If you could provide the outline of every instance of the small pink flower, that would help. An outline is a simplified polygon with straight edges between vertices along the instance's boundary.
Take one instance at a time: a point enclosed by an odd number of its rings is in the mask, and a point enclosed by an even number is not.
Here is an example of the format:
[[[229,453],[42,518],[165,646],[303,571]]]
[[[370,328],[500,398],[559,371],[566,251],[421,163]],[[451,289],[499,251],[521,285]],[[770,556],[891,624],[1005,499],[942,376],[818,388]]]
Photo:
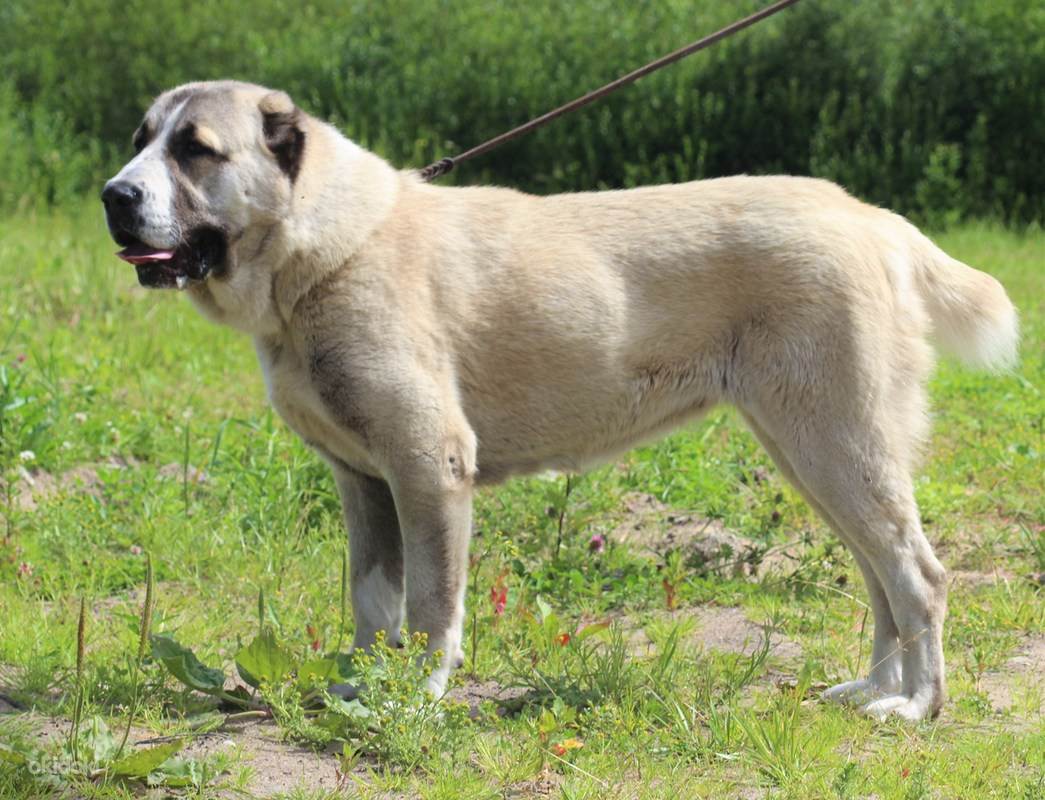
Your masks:
[[[136,556],[141,555],[143,551],[141,547],[137,545],[130,545],[130,553]]]
[[[18,568],[17,573],[19,577],[29,577],[33,575],[33,569],[31,565],[27,562],[21,562]]]
[[[590,538],[588,546],[590,552],[595,553],[601,553],[605,548],[606,541],[603,535],[596,533]]]
[[[18,365],[25,363],[27,359],[27,355],[23,353],[16,356],[15,363]]]
[[[504,580],[503,574],[497,578],[490,592],[490,599],[493,606],[494,615],[500,617],[504,612],[506,607],[508,590]]]

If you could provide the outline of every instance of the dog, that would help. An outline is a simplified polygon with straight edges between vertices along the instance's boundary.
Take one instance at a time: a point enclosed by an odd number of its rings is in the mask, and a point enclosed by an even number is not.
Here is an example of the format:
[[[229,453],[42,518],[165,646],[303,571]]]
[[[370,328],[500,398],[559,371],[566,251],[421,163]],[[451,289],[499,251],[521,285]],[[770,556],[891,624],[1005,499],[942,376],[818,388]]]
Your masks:
[[[617,191],[535,196],[497,187],[449,188],[425,184],[414,170],[399,171],[299,108],[282,92],[235,81],[184,84],[158,97],[133,136],[136,154],[102,191],[109,230],[143,286],[181,289],[205,316],[252,336],[271,405],[331,467],[342,499],[349,537],[355,648],[368,648],[381,630],[395,643],[404,624],[427,635],[429,653],[441,652],[427,687],[437,696],[444,692],[451,668],[459,663],[474,488],[538,470],[580,471],[692,420],[720,402],[735,405],[779,468],[847,545],[864,576],[875,621],[870,672],[824,693],[874,716],[916,720],[937,714],[946,697],[942,635],[947,578],[921,528],[910,476],[927,429],[925,383],[934,359],[929,339],[975,366],[1000,369],[1015,363],[1018,339],[1016,312],[998,281],[951,258],[900,216],[860,202],[829,181],[795,177],[732,177]]]

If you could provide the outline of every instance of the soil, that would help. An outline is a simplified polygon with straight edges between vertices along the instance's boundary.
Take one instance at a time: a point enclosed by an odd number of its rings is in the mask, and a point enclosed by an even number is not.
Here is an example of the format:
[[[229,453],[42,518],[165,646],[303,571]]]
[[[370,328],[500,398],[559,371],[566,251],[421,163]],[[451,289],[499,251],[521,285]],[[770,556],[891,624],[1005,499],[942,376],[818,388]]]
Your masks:
[[[228,731],[198,737],[181,752],[185,756],[199,758],[227,749],[237,751],[240,757],[238,765],[249,767],[250,775],[244,787],[249,796],[263,798],[305,787],[313,791],[323,790],[332,791],[342,785],[336,756],[331,753],[319,752],[281,740],[279,729],[273,722],[248,724]]]
[[[764,635],[763,627],[749,620],[740,608],[708,605],[659,613],[655,619],[672,622],[696,619],[696,628],[685,638],[691,643],[702,649],[745,655],[750,655],[762,646]],[[799,660],[802,654],[800,646],[795,642],[773,631],[770,635],[769,655],[777,660],[787,662]],[[636,652],[646,652],[653,644],[644,628],[632,630],[628,640]]]
[[[516,700],[526,694],[526,690],[518,687],[504,687],[495,681],[484,681],[480,682],[468,682],[461,686],[452,688],[447,695],[451,700],[468,704],[470,716],[474,719],[480,715],[482,703],[492,702],[497,714],[502,716],[506,713],[505,704]]]
[[[57,476],[40,468],[29,469],[22,467],[18,469],[19,476],[13,487],[12,503],[16,509],[25,512],[34,512],[40,504],[62,493],[73,493],[86,494],[99,499],[104,499],[105,480],[104,470],[118,470],[137,467],[141,463],[132,457],[113,456],[101,463],[76,466]]]
[[[639,492],[629,492],[622,497],[623,514],[620,523],[607,535],[610,540],[659,557],[673,550],[679,550],[694,567],[710,572],[740,576],[755,574],[762,548],[759,544],[743,537],[730,530],[719,520],[672,509],[651,495]]]
[[[1036,716],[1041,720],[1045,713],[1045,709],[1040,702],[1045,691],[1045,635],[1038,634],[1025,639],[1017,648],[1015,652],[999,669],[983,674],[979,686],[987,695],[996,713],[1004,713],[1018,709],[1020,705],[1018,701],[1022,692],[1037,692],[1039,699]]]

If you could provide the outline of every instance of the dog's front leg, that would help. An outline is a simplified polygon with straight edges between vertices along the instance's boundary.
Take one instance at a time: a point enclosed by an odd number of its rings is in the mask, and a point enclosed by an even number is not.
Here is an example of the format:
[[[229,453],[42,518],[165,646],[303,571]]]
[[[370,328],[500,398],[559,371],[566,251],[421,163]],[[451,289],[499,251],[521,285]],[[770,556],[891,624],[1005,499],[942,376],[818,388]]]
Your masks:
[[[343,506],[349,541],[350,586],[355,628],[353,647],[369,650],[378,631],[385,631],[389,643],[394,645],[400,642],[404,602],[402,541],[397,513],[391,491],[387,482],[335,465],[334,473]]]
[[[427,687],[437,698],[444,693],[450,670],[460,662],[472,508],[472,484],[474,476],[474,444],[470,450],[461,444],[463,437],[451,437],[451,441],[434,448],[425,448],[424,454],[390,480],[402,530],[405,571],[407,619],[411,631],[427,634],[429,653],[442,652],[439,661],[433,664]]]

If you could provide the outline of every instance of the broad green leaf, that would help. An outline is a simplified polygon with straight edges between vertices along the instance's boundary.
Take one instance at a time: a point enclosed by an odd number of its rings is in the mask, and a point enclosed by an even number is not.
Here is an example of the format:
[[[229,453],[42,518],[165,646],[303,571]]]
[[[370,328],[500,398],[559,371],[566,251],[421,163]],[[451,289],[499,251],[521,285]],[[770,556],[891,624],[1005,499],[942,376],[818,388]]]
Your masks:
[[[173,755],[181,749],[183,742],[176,741],[137,751],[126,756],[111,764],[109,768],[111,773],[122,777],[139,778],[143,779],[156,770]]]
[[[250,691],[244,686],[238,685],[233,688],[226,691],[223,697],[224,700],[231,702],[230,698],[241,701],[245,704],[249,704],[252,696]]]
[[[95,764],[103,764],[109,761],[119,748],[104,720],[98,716],[92,716],[81,725],[78,737],[78,749],[83,753],[86,749],[86,754]]]
[[[240,650],[235,657],[236,666],[242,679],[255,688],[262,683],[273,685],[280,683],[295,669],[296,663],[292,656],[277,643],[271,629],[265,629],[247,646]]]
[[[356,664],[353,655],[341,653],[334,656],[340,671],[340,680],[353,686],[357,686],[361,683],[360,669]],[[387,676],[387,671],[383,663],[373,663],[366,668],[372,680],[381,680]]]
[[[163,785],[169,787],[177,787],[199,786],[206,782],[206,770],[199,760],[190,758],[188,759],[175,756],[166,761],[159,768],[148,775],[147,780],[148,785],[153,786]]]
[[[327,702],[327,707],[331,710],[341,715],[356,719],[368,719],[374,716],[374,712],[361,703],[359,699],[353,699],[348,701],[331,694]]]
[[[322,714],[314,719],[315,724],[324,729],[341,736],[345,736],[346,732],[354,731],[356,736],[364,730],[376,730],[381,723],[379,717],[370,709],[365,706],[357,699],[347,701],[334,695],[328,695],[326,699],[327,712]]]
[[[153,657],[160,662],[180,681],[188,687],[207,693],[213,693],[222,689],[225,677],[221,670],[207,667],[200,662],[191,650],[182,646],[171,637],[162,634],[150,636]]]
[[[542,736],[546,736],[557,729],[558,723],[554,715],[546,707],[541,713],[538,722],[538,731]]]

